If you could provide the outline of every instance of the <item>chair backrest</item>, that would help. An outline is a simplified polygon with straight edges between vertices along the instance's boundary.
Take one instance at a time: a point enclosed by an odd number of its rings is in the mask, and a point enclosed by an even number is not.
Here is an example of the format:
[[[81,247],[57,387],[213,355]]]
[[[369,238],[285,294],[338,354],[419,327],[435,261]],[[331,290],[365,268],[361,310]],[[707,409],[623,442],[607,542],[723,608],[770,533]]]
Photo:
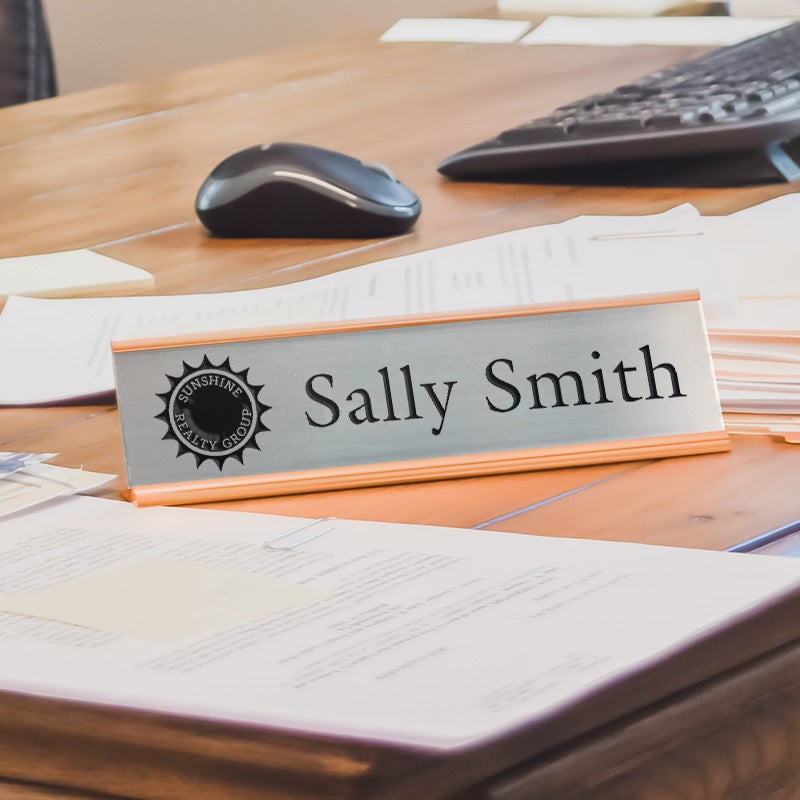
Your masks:
[[[55,95],[57,90],[50,38],[41,0],[0,0],[0,106],[4,106],[41,99]]]

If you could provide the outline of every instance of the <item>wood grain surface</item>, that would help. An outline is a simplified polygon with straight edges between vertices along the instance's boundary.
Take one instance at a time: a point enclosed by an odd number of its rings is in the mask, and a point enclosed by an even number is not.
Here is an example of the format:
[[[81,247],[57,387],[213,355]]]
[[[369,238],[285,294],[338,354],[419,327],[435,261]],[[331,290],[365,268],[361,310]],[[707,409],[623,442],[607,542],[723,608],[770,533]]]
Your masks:
[[[573,99],[600,91],[698,52],[691,48],[594,48],[451,44],[383,44],[371,36],[197,69],[139,83],[109,87],[0,111],[0,257],[86,246],[154,272],[157,293],[211,292],[274,286],[467,239],[587,214],[656,213],[686,201],[708,214],[725,214],[793,189],[782,185],[724,189],[685,189],[450,182],[437,174],[436,165],[444,156]],[[224,507],[311,517],[335,516],[510,530],[547,535],[618,539],[717,549],[800,520],[800,447],[763,437],[734,436],[731,453],[234,502]],[[231,152],[263,141],[303,141],[386,164],[422,197],[423,215],[413,232],[386,240],[216,240],[206,233],[193,214],[196,189],[212,167]],[[636,748],[631,744],[602,791],[581,778],[609,755],[602,742],[589,744],[556,772],[540,772],[548,797],[659,800],[787,800],[797,797],[799,695],[787,676],[797,664],[783,659],[772,672],[750,673],[736,689],[743,696],[771,679],[781,689],[705,728],[685,745],[656,735],[668,717],[655,714]],[[124,746],[103,754],[54,749],[52,766],[37,783],[0,782],[0,798],[148,797],[158,781],[162,797],[296,797],[314,795],[313,789],[263,784],[229,742],[222,756],[228,766],[204,781],[180,773],[180,762],[150,760],[152,783],[137,774],[116,784],[98,779],[95,795],[69,789],[68,774],[78,758],[124,762]],[[0,409],[0,449],[56,451],[55,463],[119,474],[103,494],[117,499],[126,482],[118,420],[114,405]],[[523,796],[511,778],[503,785],[481,787],[469,795],[506,800]],[[13,752],[13,734],[5,727],[0,752]],[[344,755],[340,769],[367,768]],[[66,716],[58,723],[62,730],[86,718]],[[736,693],[718,697],[736,711]],[[41,336],[58,338],[58,330],[43,330]]]

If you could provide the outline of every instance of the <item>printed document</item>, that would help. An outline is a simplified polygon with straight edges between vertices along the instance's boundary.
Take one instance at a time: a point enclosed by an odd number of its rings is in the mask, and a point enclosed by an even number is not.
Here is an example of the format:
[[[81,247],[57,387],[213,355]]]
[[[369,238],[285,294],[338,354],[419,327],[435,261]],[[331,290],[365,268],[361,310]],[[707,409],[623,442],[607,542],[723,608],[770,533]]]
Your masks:
[[[0,539],[0,690],[385,742],[450,749],[477,743],[539,720],[741,618],[800,586],[798,560],[629,544],[345,520],[312,521],[245,513],[182,508],[141,508],[115,501],[73,496],[6,521]]]
[[[698,211],[686,204],[663,214],[637,217],[595,216],[580,217],[561,224],[528,228],[364,265],[307,281],[253,291],[179,296],[102,299],[43,300],[11,297],[0,317],[0,404],[43,404],[112,393],[114,386],[109,342],[115,340],[304,323],[325,322],[462,310],[699,289],[707,318],[729,313],[735,297],[710,253]]]

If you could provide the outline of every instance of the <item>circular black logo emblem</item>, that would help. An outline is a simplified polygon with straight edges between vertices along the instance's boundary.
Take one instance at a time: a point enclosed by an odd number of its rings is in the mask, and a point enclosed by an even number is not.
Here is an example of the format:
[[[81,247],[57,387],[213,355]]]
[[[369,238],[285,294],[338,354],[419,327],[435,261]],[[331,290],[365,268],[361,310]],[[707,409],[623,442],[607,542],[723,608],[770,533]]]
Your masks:
[[[232,457],[243,464],[243,451],[248,448],[260,449],[256,440],[257,434],[269,430],[259,419],[270,407],[258,401],[258,395],[263,386],[250,385],[247,380],[248,368],[238,373],[232,369],[228,358],[220,365],[213,365],[205,355],[199,367],[192,367],[183,361],[183,374],[178,377],[164,375],[170,381],[170,390],[157,396],[164,402],[165,409],[155,417],[167,423],[167,431],[162,439],[173,439],[179,444],[176,458],[186,453],[193,453],[197,467],[206,460],[213,460],[221,470],[226,459]]]

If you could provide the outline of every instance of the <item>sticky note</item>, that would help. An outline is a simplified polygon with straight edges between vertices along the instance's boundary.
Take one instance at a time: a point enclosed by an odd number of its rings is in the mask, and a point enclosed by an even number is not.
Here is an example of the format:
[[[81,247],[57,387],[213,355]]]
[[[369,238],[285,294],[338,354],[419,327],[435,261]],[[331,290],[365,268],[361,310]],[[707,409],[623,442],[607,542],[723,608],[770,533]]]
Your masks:
[[[166,558],[153,558],[116,569],[94,573],[37,590],[0,598],[0,611],[54,620],[133,638],[163,642],[190,636],[272,615],[290,608],[312,602],[325,596],[323,592],[256,574],[205,564]]]

